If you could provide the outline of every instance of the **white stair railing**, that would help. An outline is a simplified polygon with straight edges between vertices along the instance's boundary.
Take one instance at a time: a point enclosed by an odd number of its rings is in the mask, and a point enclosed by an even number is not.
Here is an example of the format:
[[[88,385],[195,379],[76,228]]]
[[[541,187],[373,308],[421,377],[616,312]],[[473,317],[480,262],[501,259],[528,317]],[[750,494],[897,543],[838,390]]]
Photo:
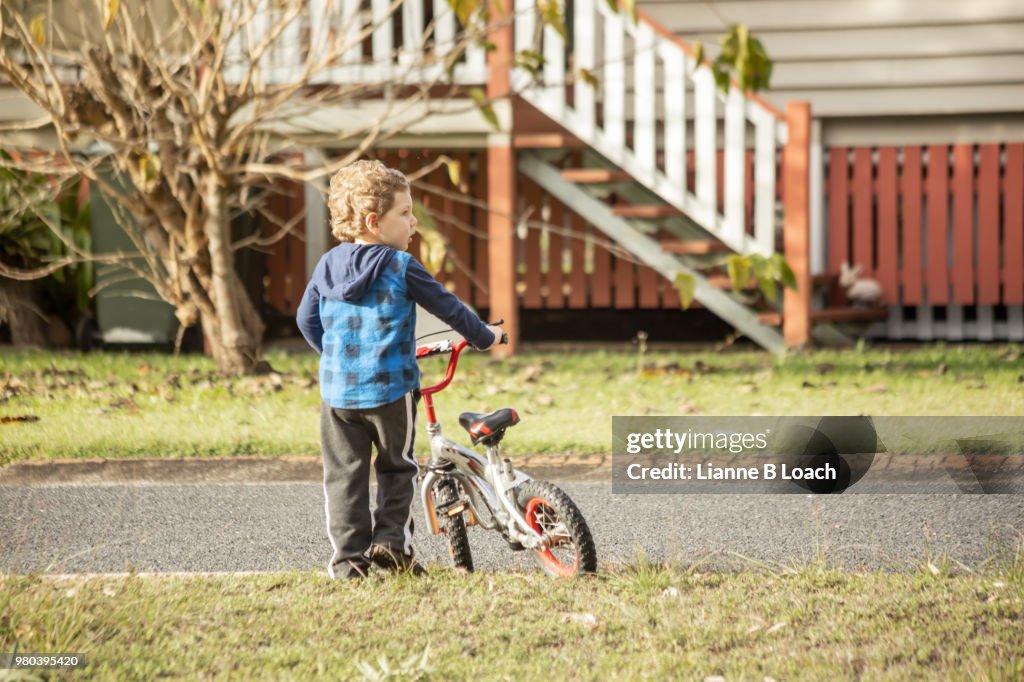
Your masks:
[[[299,15],[287,25],[260,62],[262,81],[268,84],[288,82],[302,73],[308,63],[320,63],[326,55],[340,53],[324,68],[315,70],[312,82],[334,84],[384,84],[396,80],[405,85],[433,83],[441,77],[446,59],[457,47],[462,31],[447,0],[405,0],[395,9],[391,0],[370,0],[369,9],[364,9],[361,0],[308,0]],[[228,81],[238,82],[247,70],[249,49],[265,36],[269,28],[298,0],[276,3],[266,0],[258,0],[258,9],[252,22],[229,38]],[[486,48],[474,43],[466,48],[453,69],[453,83],[465,85],[486,83],[488,74]],[[241,0],[225,0],[222,4],[226,12],[236,11]],[[371,27],[367,54],[358,38]],[[395,35],[396,22],[400,22],[400,35]]]
[[[538,20],[535,0],[516,0],[515,49],[537,51],[546,59],[538,79],[520,67],[513,80],[525,99],[698,223],[736,252],[770,255],[775,246],[776,150],[786,139],[782,115],[733,87],[727,95],[719,91],[708,67],[698,68],[681,41],[643,16],[636,22],[624,11],[612,11],[604,0],[575,0],[572,19],[571,58],[565,40],[550,26],[541,31],[541,45],[536,45]],[[746,156],[749,145],[754,151],[754,235],[746,234]],[[694,187],[687,187],[687,156],[691,130],[695,165]],[[720,138],[724,149],[723,188],[718,187],[718,151]],[[723,198],[723,212],[717,209],[720,188]],[[573,63],[573,72],[567,77],[566,63]],[[594,74],[596,78],[582,77],[584,71]]]

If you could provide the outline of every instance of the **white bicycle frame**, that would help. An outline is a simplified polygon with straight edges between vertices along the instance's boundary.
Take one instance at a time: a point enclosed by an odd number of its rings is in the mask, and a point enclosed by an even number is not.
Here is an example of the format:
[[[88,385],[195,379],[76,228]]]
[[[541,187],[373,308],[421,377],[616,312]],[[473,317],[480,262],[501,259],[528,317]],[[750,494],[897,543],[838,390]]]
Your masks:
[[[423,390],[429,420],[427,429],[431,450],[431,456],[421,481],[421,498],[428,527],[435,535],[441,531],[431,493],[434,483],[443,478],[454,479],[465,494],[464,504],[468,506],[470,524],[476,524],[486,529],[500,531],[527,549],[546,550],[550,544],[549,540],[532,528],[518,508],[516,497],[518,487],[532,478],[513,468],[510,460],[500,458],[500,444],[488,445],[486,452],[486,459],[444,436],[441,425],[434,416],[431,394],[446,387],[452,378],[459,354],[467,345],[465,339],[453,344],[449,341],[444,341],[422,348],[429,349],[423,356],[452,353],[446,380],[437,385]],[[466,508],[457,503],[445,512],[453,516],[462,513]]]

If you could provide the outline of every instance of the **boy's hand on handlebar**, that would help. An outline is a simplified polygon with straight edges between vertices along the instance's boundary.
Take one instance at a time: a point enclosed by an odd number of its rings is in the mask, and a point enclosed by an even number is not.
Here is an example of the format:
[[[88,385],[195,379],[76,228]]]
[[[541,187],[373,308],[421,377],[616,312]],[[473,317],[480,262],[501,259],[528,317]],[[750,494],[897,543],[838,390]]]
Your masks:
[[[488,350],[501,343],[507,343],[507,337],[500,326],[496,324],[489,324],[486,328],[494,334],[494,342],[482,350]]]

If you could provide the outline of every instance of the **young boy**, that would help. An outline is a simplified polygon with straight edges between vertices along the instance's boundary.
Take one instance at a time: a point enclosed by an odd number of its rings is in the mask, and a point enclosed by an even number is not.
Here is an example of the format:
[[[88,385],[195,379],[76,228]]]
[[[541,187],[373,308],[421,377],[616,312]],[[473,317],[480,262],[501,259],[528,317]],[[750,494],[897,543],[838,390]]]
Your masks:
[[[327,570],[332,578],[364,578],[371,563],[392,571],[424,572],[413,556],[413,508],[418,467],[413,454],[419,373],[415,357],[415,307],[417,303],[453,327],[478,349],[490,348],[500,337],[500,328],[487,326],[406,252],[416,227],[409,185],[403,174],[376,161],[359,161],[339,170],[331,180],[328,200],[332,233],[341,243],[325,254],[316,267],[297,312],[297,324],[306,340],[320,355],[321,431],[327,528],[333,551]],[[371,447],[376,446],[377,506],[372,521],[368,503]]]

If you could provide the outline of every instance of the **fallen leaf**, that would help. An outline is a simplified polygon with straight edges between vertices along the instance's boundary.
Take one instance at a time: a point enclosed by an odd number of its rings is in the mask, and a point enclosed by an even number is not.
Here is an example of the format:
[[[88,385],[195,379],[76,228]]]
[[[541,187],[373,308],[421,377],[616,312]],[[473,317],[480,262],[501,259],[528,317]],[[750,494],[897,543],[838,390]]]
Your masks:
[[[120,398],[110,403],[108,407],[120,409],[125,409],[132,413],[138,413],[139,407],[135,401],[129,398]]]
[[[519,377],[523,382],[530,383],[536,382],[542,374],[542,369],[540,365],[532,365],[525,368],[522,372]]]
[[[698,359],[694,364],[694,368],[698,373],[705,374],[711,373],[715,371],[715,367],[704,362]]]
[[[14,415],[12,416],[4,416],[0,417],[0,424],[12,424],[36,422],[39,421],[39,417],[34,415]]]
[[[887,384],[882,383],[866,387],[864,390],[865,393],[886,393],[888,390]]]
[[[600,624],[595,616],[591,613],[571,613],[566,615],[565,619],[570,622],[576,623],[592,629],[598,628]]]
[[[1013,362],[1015,362],[1020,359],[1021,355],[1020,351],[1011,347],[1009,347],[997,354],[997,358]]]
[[[545,394],[537,395],[536,402],[539,406],[546,407],[553,405],[554,401],[553,397],[549,395]]]

